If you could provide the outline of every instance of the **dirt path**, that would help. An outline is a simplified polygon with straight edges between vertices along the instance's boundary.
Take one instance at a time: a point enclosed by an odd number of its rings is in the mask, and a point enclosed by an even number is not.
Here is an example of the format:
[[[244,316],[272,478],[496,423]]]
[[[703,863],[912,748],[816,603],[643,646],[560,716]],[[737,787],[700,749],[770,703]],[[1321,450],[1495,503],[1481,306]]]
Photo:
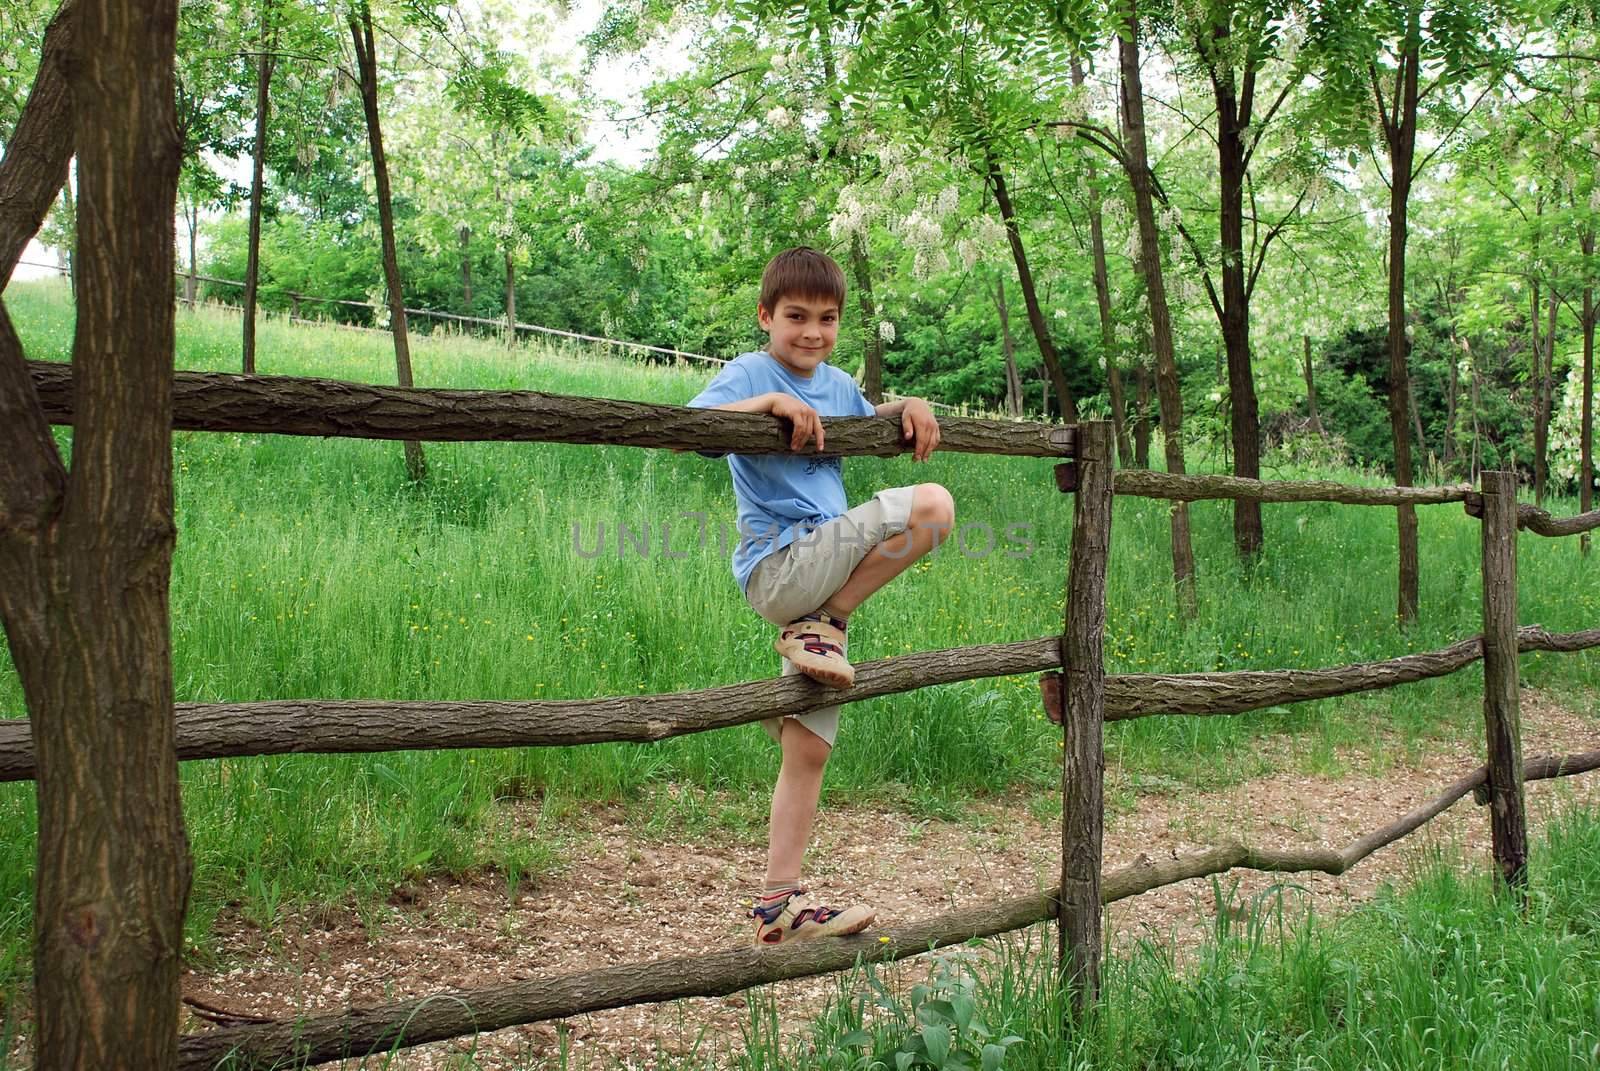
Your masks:
[[[731,907],[763,862],[763,846],[756,838],[644,836],[614,808],[581,816],[576,850],[587,858],[508,901],[505,883],[492,875],[467,884],[436,880],[401,892],[374,925],[335,915],[289,918],[270,936],[235,918],[219,921],[219,941],[233,966],[218,972],[185,976],[185,993],[232,1010],[279,1016],[374,1004],[450,989],[528,980],[584,969],[719,949],[748,941],[750,925]],[[1036,816],[1024,800],[981,804],[956,823],[857,808],[831,809],[819,827],[810,882],[835,900],[861,899],[878,905],[881,920],[905,921],[1053,884],[1060,827]],[[1465,740],[1431,747],[1423,762],[1334,779],[1281,774],[1215,792],[1139,796],[1131,812],[1109,817],[1105,851],[1108,870],[1145,855],[1186,852],[1232,836],[1265,843],[1339,846],[1418,804],[1477,762],[1481,746]],[[712,1038],[719,1052],[737,1044],[748,1011],[742,995],[587,1015],[563,1023],[577,1066],[653,1066],[656,1052],[681,1053]],[[1334,913],[1401,878],[1426,845],[1450,845],[1475,865],[1486,865],[1486,819],[1468,799],[1414,836],[1373,856],[1342,877],[1297,875],[1320,914]],[[1108,921],[1118,942],[1151,935],[1189,948],[1199,941],[1215,910],[1211,882],[1197,879],[1118,903]],[[513,1067],[557,1049],[557,1027],[543,1024],[403,1052],[389,1067],[422,1069],[461,1066],[467,1051],[485,1068]],[[1524,692],[1524,754],[1566,753],[1593,748],[1600,737],[1600,710],[1580,716]],[[1600,776],[1529,785],[1530,810],[1537,825],[1558,805],[1600,806]],[[774,990],[783,1022],[801,1025],[835,987],[825,979],[783,983]],[[1239,893],[1245,899],[1279,879],[1249,873],[1240,876]],[[1351,769],[1372,769],[1371,756],[1351,756]],[[1126,780],[1112,767],[1110,784]]]

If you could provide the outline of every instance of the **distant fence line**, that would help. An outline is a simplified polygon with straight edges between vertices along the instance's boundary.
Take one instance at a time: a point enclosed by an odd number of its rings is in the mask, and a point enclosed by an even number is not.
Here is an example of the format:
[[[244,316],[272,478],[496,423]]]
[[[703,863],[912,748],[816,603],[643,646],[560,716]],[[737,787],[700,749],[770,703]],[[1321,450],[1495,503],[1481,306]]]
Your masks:
[[[1237,868],[1340,873],[1368,854],[1416,830],[1469,791],[1488,804],[1495,865],[1511,890],[1523,887],[1527,855],[1524,781],[1600,769],[1600,752],[1522,760],[1516,655],[1521,650],[1577,651],[1600,645],[1600,629],[1563,634],[1516,626],[1516,542],[1519,525],[1572,534],[1600,525],[1600,511],[1560,520],[1522,514],[1513,473],[1483,472],[1480,488],[1355,488],[1321,482],[1265,482],[1114,473],[1109,424],[1054,425],[954,419],[944,429],[945,446],[975,452],[1073,459],[1056,465],[1057,488],[1074,493],[1064,626],[1061,637],[911,655],[863,665],[852,700],[940,683],[1059,666],[1063,673],[1043,680],[1046,707],[1063,725],[1061,883],[1053,890],[878,933],[884,941],[835,941],[815,948],[745,949],[412,1000],[339,1014],[233,1026],[180,1038],[181,1067],[210,1067],[225,1056],[241,1067],[269,1067],[287,1060],[319,1062],[597,1009],[687,996],[723,994],[767,981],[824,973],[866,961],[904,958],[937,946],[1057,919],[1066,1026],[1098,997],[1104,903],[1175,882]],[[1159,497],[1254,497],[1269,501],[1332,501],[1393,507],[1397,500],[1464,503],[1482,531],[1483,633],[1446,648],[1376,663],[1308,671],[1108,676],[1104,673],[1105,590],[1114,495],[1119,492]],[[1453,672],[1481,658],[1488,762],[1407,815],[1341,849],[1278,850],[1228,843],[1182,857],[1103,873],[1104,722],[1160,714],[1221,714],[1378,688]],[[780,423],[767,417],[522,392],[403,389],[284,377],[177,373],[175,427],[369,438],[554,441],[762,453],[786,451]],[[318,751],[389,718],[387,748],[457,746],[661,738],[838,702],[843,697],[790,678],[663,696],[519,703],[403,704],[373,701],[213,705],[187,708],[179,723],[192,747],[233,748],[250,734],[250,722],[275,723],[272,739],[309,741]],[[886,455],[905,451],[893,419],[826,420],[831,453]],[[31,363],[32,381],[52,422],[72,422],[71,367]],[[24,723],[0,739],[0,754],[17,777],[32,760]],[[514,735],[488,739],[489,722],[504,720]]]
[[[518,321],[511,325],[518,331],[610,346],[669,357],[675,361],[691,361],[723,366],[729,360],[686,350],[611,338]],[[387,312],[387,306],[365,301],[307,294],[280,286],[263,286],[257,290],[279,293],[291,297],[292,307],[288,315],[291,322],[318,324],[327,322],[300,316],[300,302],[304,301]],[[501,332],[506,330],[508,321],[425,309],[406,307],[406,317],[423,317],[449,322],[491,328]],[[244,281],[232,280],[175,269],[175,277],[244,289]],[[966,413],[967,407],[926,399],[933,409],[950,413]],[[65,273],[63,266],[23,260],[18,263]],[[338,324],[342,327],[388,333],[388,329],[356,324]],[[890,400],[903,400],[906,396],[886,391],[883,396]]]

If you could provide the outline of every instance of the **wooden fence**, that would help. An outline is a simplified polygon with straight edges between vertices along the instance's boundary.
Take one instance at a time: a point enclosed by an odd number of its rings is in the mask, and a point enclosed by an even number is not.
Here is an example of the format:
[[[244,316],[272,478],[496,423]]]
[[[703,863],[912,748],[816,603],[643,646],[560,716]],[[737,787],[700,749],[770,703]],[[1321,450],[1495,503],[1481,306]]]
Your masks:
[[[1061,669],[1042,678],[1045,703],[1064,728],[1061,882],[1053,889],[873,932],[871,941],[848,939],[769,949],[744,947],[708,955],[610,967],[500,987],[464,990],[360,1010],[279,1021],[239,1021],[180,1039],[180,1067],[268,1067],[290,1062],[315,1063],[625,1005],[731,993],[752,986],[918,955],[934,948],[1057,920],[1062,983],[1072,988],[1069,1017],[1098,996],[1103,905],[1173,883],[1235,869],[1340,872],[1426,823],[1469,792],[1490,806],[1494,859],[1513,889],[1525,880],[1526,846],[1523,783],[1600,769],[1600,752],[1523,759],[1520,747],[1517,652],[1600,648],[1600,628],[1561,635],[1516,624],[1515,547],[1519,528],[1554,537],[1600,528],[1600,510],[1561,520],[1517,504],[1512,473],[1484,473],[1481,488],[1367,488],[1113,470],[1110,426],[1102,422],[1072,427],[955,418],[942,421],[942,449],[1068,459],[1056,467],[1057,487],[1074,495],[1063,632],[1039,640],[918,653],[860,665],[854,688],[840,694],[792,677],[665,695],[520,702],[299,701],[178,706],[176,748],[183,759],[294,752],[363,752],[423,748],[539,746],[654,740],[962,680]],[[1382,505],[1461,502],[1482,521],[1483,633],[1438,650],[1379,662],[1312,670],[1109,676],[1104,673],[1105,586],[1115,494],[1186,500],[1221,497]],[[1162,715],[1223,715],[1382,688],[1456,672],[1484,660],[1487,761],[1408,814],[1339,848],[1288,850],[1233,842],[1177,858],[1102,870],[1104,722]],[[173,425],[183,429],[390,439],[544,441],[754,453],[785,453],[789,434],[768,417],[523,392],[408,389],[284,377],[178,373]],[[852,417],[825,421],[831,453],[885,456],[902,453],[896,421]],[[33,363],[29,368],[44,411],[57,424],[73,423],[72,371],[65,365]],[[35,769],[29,724],[0,721],[0,780],[29,779]]]

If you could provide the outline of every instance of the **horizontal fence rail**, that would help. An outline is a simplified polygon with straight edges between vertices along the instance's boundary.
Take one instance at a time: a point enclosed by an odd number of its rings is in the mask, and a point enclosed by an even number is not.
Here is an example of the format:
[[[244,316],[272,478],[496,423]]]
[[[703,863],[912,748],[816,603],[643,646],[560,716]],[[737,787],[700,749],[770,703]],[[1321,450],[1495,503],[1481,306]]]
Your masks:
[[[1436,504],[1465,501],[1473,491],[1468,484],[1433,487],[1361,487],[1330,481],[1266,481],[1222,475],[1179,475],[1147,470],[1124,469],[1116,473],[1114,485],[1116,494],[1181,501],[1193,501],[1213,499],[1240,499],[1267,502],[1297,502],[1322,501],[1356,505],[1389,506]]]
[[[1035,640],[922,652],[858,664],[855,687],[844,691],[827,690],[801,677],[783,677],[686,692],[581,700],[481,701],[286,700],[229,704],[176,704],[176,748],[179,759],[192,760],[294,753],[364,753],[402,750],[583,745],[602,742],[649,742],[945,684],[1055,669],[1061,665],[1058,636]],[[1440,650],[1321,670],[1238,671],[1217,673],[1106,675],[1106,721],[1168,715],[1236,714],[1283,704],[1388,688],[1454,673],[1482,658],[1482,637],[1472,637]],[[29,720],[0,718],[0,782],[31,779],[35,768]],[[1564,634],[1529,625],[1517,633],[1520,651],[1575,652],[1600,646],[1600,629]]]
[[[499,987],[453,991],[366,1009],[223,1028],[179,1039],[179,1067],[187,1071],[207,1071],[226,1058],[239,1069],[324,1063],[526,1024],[637,1004],[725,995],[769,983],[848,970],[860,963],[892,962],[954,944],[1019,930],[1056,917],[1059,888],[962,910],[901,927],[874,931],[869,938],[849,938],[769,949],[745,947],[703,955],[613,966]],[[1141,861],[1104,875],[1101,904],[1108,904],[1186,880],[1242,869],[1276,872],[1317,871],[1340,875],[1371,854],[1411,833],[1486,782],[1487,766],[1468,773],[1421,807],[1340,849],[1268,849],[1231,842],[1169,860]],[[1525,780],[1552,779],[1600,769],[1600,750],[1575,755],[1532,758],[1525,765]]]
[[[174,378],[174,428],[185,430],[425,441],[509,441],[612,445],[751,454],[789,453],[788,423],[768,416],[535,392],[392,387],[306,377],[177,372]],[[958,452],[1059,458],[1072,456],[1077,430],[1071,426],[945,416],[940,422],[940,449]],[[909,451],[896,417],[825,418],[825,452],[831,456],[895,456]],[[73,424],[74,415],[71,365],[47,362],[28,362],[32,381],[48,420],[56,424]]]

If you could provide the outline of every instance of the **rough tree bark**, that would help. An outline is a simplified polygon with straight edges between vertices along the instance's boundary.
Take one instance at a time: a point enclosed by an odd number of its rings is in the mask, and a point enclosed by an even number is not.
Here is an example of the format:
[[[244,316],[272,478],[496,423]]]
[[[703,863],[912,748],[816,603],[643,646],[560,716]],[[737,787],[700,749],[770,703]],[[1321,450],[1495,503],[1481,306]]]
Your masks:
[[[1134,454],[1127,427],[1123,382],[1119,366],[1109,286],[1109,276],[1105,248],[1102,204],[1097,172],[1092,157],[1085,156],[1087,212],[1089,218],[1093,275],[1099,321],[1102,357],[1105,363],[1108,393],[1119,464],[1125,469],[1134,463]],[[1071,63],[1071,75],[1074,87],[1081,87],[1085,79],[1081,61],[1075,57]]]
[[[45,31],[37,73],[27,101],[7,142],[0,163],[0,289],[4,288],[27,245],[42,224],[58,192],[64,188],[73,151],[71,93],[65,66],[74,44],[76,0],[65,0]]]
[[[252,178],[248,220],[248,240],[242,316],[242,372],[252,375],[256,370],[256,317],[259,276],[261,220],[264,185],[264,163],[270,107],[270,86],[273,72],[276,29],[271,24],[273,20],[272,3],[262,5],[256,75],[256,112],[252,159]]]
[[[1079,421],[1076,404],[1066,380],[1054,342],[1037,295],[1037,291],[1020,232],[1020,227],[1003,173],[996,158],[991,153],[987,160],[987,177],[1006,231],[1028,315],[1029,323],[1051,384],[1055,391],[1063,421],[1073,425]]]
[[[1148,164],[1138,43],[1139,26],[1136,2],[1131,2],[1119,38],[1122,119],[1129,177],[1134,196],[1140,247],[1138,266],[1144,280],[1152,330],[1151,340],[1156,360],[1156,381],[1168,473],[1184,474],[1181,391],[1175,356],[1171,319],[1164,284],[1160,245],[1153,204],[1153,178]],[[1171,549],[1178,609],[1182,619],[1192,619],[1197,613],[1195,570],[1187,505],[1177,501],[1171,511]]]
[[[1104,765],[1103,726],[1106,719],[1104,652],[1107,565],[1110,550],[1114,491],[1113,434],[1108,422],[1096,421],[1080,426],[1064,631],[1061,640],[1063,718],[1062,841],[1058,958],[1061,980],[1070,993],[1064,1024],[1085,1013],[1098,1000],[1103,936],[1102,880],[1104,811]]]
[[[564,746],[604,742],[646,742],[805,712],[823,705],[866,700],[941,684],[1054,670],[1062,664],[1060,636],[1043,639],[921,652],[861,664],[854,687],[843,695],[819,692],[802,680],[785,677],[662,695],[630,695],[579,700],[493,701],[288,700],[226,704],[177,704],[175,745],[179,760],[299,753],[369,753],[400,750]],[[1382,661],[1310,670],[1241,671],[1217,673],[1112,675],[1105,677],[1105,718],[1109,721],[1176,715],[1225,716],[1291,703],[1389,688],[1455,673],[1482,658],[1482,638],[1474,636],[1445,648]],[[37,773],[30,722],[26,718],[0,718],[0,781],[27,780]],[[1553,634],[1535,625],[1518,629],[1519,651],[1575,652],[1600,647],[1600,630]]]
[[[768,416],[686,408],[681,406],[578,397],[539,392],[404,388],[304,377],[182,372],[172,376],[175,392],[173,427],[180,429],[401,440],[564,442],[764,454],[790,452],[788,422]],[[948,417],[941,421],[941,450],[1059,458],[1073,453],[1077,429],[1053,424]],[[907,450],[896,417],[824,418],[828,455],[898,456]],[[28,362],[26,369],[44,412],[53,423],[75,422],[73,368],[56,362]]]
[[[1493,855],[1505,883],[1516,890],[1526,885],[1527,840],[1526,809],[1520,725],[1516,547],[1518,531],[1515,472],[1504,471],[1483,473],[1481,511],[1484,710]]]
[[[1390,165],[1390,228],[1388,256],[1388,404],[1394,448],[1396,483],[1405,487],[1413,483],[1410,432],[1408,425],[1408,375],[1405,291],[1408,199],[1412,183],[1416,139],[1421,32],[1419,12],[1411,10],[1391,109],[1386,103],[1375,64],[1371,69],[1376,108],[1384,134]],[[1414,622],[1418,613],[1419,565],[1417,522],[1414,506],[1404,505],[1397,508],[1399,573],[1396,617],[1403,626]]]
[[[380,127],[375,45],[369,4],[362,0],[348,18],[360,75],[360,88],[375,179],[382,237],[384,270],[396,359],[398,384],[409,388],[413,383],[403,285],[398,263],[390,184]],[[408,476],[415,483],[426,479],[426,461],[421,442],[409,439],[404,441],[404,455]],[[508,286],[508,302],[515,292]]]
[[[72,360],[80,425],[75,431],[70,476],[58,456],[10,319],[0,311],[0,613],[31,717],[38,769],[34,1050],[37,1068],[170,1068],[176,1062],[179,958],[190,871],[178,791],[169,638],[168,591],[174,535],[171,465],[174,228],[180,146],[174,117],[176,0],[85,4],[75,11],[70,66],[71,125],[50,135],[77,148],[79,163],[79,293]],[[36,203],[41,218],[54,191]]]

